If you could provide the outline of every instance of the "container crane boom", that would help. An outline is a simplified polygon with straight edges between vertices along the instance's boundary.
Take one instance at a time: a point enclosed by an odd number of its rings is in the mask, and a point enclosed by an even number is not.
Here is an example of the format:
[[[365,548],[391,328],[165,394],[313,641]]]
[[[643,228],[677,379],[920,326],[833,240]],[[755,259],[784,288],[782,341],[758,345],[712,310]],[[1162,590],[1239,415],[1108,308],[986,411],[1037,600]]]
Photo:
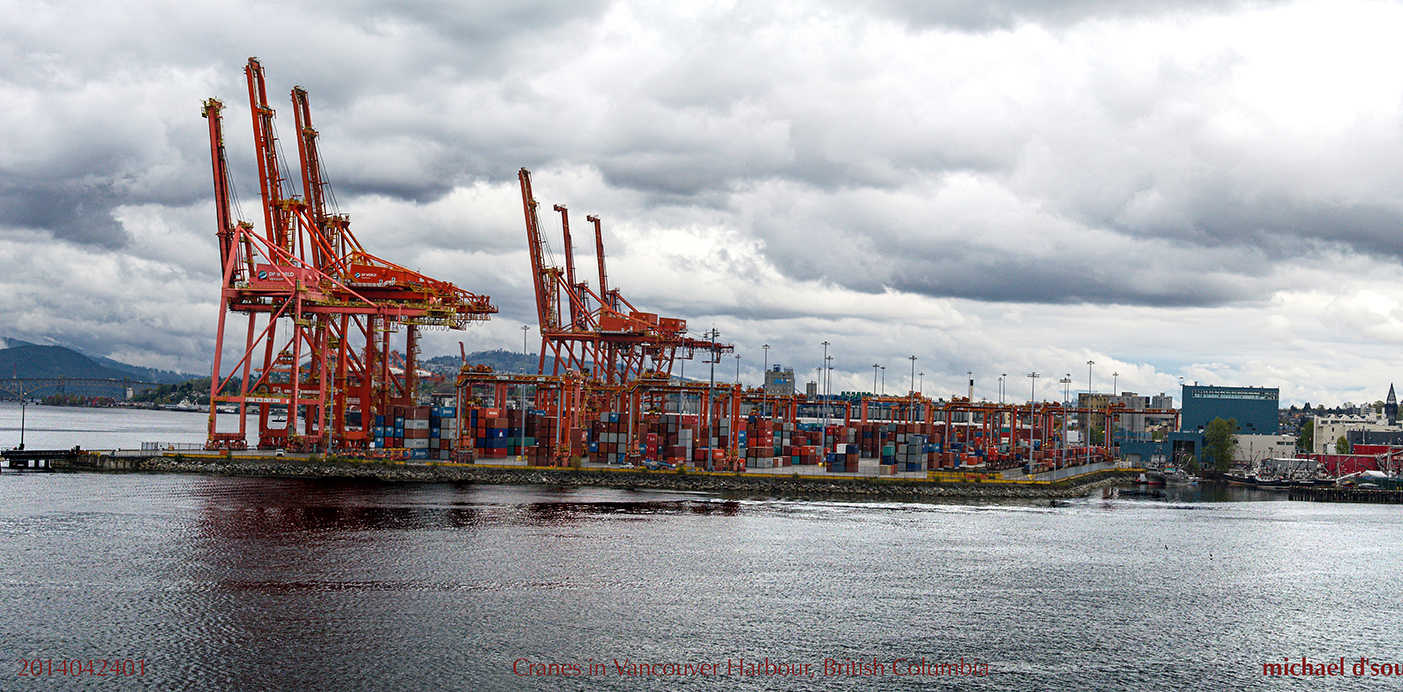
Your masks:
[[[234,253],[235,224],[232,209],[232,192],[223,137],[222,116],[223,103],[215,98],[209,98],[204,103],[202,114],[208,122],[213,170],[213,175],[221,267],[227,273],[231,257]]]
[[[602,239],[601,219],[596,215],[589,215],[585,218],[594,225],[596,255],[597,259],[599,282],[599,295],[605,306],[612,310],[618,310],[616,298],[618,294],[611,295],[608,285],[605,264],[605,254]]]
[[[524,167],[519,170],[519,180],[522,192],[525,219],[538,311],[539,327],[543,335],[548,332],[558,331],[559,327],[558,297],[556,293],[556,282],[559,272],[558,268],[546,265],[544,240],[540,229],[537,209],[539,205],[533,196],[529,171]]]
[[[553,209],[561,215],[564,247],[566,284],[569,295],[569,306],[571,329],[579,328],[579,322],[584,316],[585,310],[581,300],[581,295],[575,276],[573,253],[573,245],[569,227],[567,206],[560,204],[554,204]]]
[[[252,108],[251,112],[257,157],[261,192],[264,200],[265,228],[269,241],[293,253],[292,216],[289,208],[291,200],[284,197],[282,188],[284,180],[278,161],[276,135],[274,131],[274,110],[268,103],[262,65],[256,58],[250,58],[245,69]]]

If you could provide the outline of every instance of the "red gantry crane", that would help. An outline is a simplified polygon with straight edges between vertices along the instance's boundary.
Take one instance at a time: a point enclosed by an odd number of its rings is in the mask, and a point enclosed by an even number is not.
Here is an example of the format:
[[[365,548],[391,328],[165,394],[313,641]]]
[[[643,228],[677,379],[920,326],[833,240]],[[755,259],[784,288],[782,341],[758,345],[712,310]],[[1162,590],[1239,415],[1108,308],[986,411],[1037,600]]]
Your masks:
[[[370,255],[350,231],[349,218],[329,208],[330,188],[324,176],[305,90],[292,89],[303,196],[290,193],[277,144],[272,107],[268,104],[261,62],[251,57],[246,68],[264,219],[264,234],[257,234],[250,222],[236,221],[223,135],[222,103],[213,97],[204,102],[203,114],[209,122],[222,279],[221,298],[211,390],[208,449],[245,449],[247,411],[258,407],[259,447],[324,451],[367,448],[378,415],[387,415],[393,406],[414,405],[419,327],[463,328],[496,312],[489,299]],[[243,313],[248,321],[240,358],[225,376],[223,365],[227,314]],[[219,404],[238,405],[238,432],[219,432],[215,410]],[[391,340],[401,327],[406,328],[404,368],[391,368]],[[286,418],[278,420],[276,406]]]
[[[621,388],[648,373],[670,374],[676,358],[691,359],[698,348],[716,356],[732,351],[734,346],[686,337],[686,321],[639,311],[614,288],[608,288],[600,218],[592,215],[586,217],[594,225],[600,288],[598,294],[590,289],[587,282],[576,281],[567,207],[560,205],[552,207],[561,214],[565,257],[565,269],[556,265],[541,229],[529,171],[522,167],[519,175],[542,342],[538,372],[544,374],[547,353],[554,359],[553,375],[567,370],[587,373],[592,384]]]

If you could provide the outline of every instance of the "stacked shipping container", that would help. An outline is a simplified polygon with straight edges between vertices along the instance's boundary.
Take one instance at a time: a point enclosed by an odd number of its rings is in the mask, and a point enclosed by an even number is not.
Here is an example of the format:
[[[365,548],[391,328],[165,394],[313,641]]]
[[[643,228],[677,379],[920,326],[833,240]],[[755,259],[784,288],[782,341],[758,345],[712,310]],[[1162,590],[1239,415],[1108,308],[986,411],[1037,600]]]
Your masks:
[[[452,458],[457,427],[457,421],[454,407],[393,406],[389,415],[377,415],[373,435],[373,448],[384,449],[405,449],[409,459],[420,459],[447,460]]]

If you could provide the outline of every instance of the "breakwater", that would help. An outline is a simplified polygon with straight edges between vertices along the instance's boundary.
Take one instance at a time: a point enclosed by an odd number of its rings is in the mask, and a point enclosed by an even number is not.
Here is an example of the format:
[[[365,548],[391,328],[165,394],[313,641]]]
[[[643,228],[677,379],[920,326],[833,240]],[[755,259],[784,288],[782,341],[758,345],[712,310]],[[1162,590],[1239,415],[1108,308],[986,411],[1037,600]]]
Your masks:
[[[52,462],[56,471],[130,471],[168,473],[193,473],[237,476],[315,478],[357,478],[396,482],[446,482],[669,490],[728,494],[758,493],[779,496],[813,496],[836,495],[891,499],[964,498],[1013,499],[1066,498],[1082,496],[1093,489],[1125,482],[1138,472],[1125,469],[1104,470],[1056,482],[1020,482],[989,480],[959,482],[869,477],[651,471],[632,469],[579,469],[325,459],[302,459],[184,454],[169,454],[134,457],[88,452]]]

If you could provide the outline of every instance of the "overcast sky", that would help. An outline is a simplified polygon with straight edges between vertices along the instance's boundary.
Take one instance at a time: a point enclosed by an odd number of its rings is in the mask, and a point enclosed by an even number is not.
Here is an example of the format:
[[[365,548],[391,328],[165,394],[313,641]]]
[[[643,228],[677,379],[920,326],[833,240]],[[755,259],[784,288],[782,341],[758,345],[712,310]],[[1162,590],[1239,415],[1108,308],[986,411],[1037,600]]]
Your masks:
[[[639,308],[686,319],[695,335],[714,325],[740,356],[741,380],[755,383],[765,354],[811,380],[829,340],[837,389],[872,390],[873,364],[884,365],[887,393],[907,392],[913,354],[927,395],[965,393],[965,372],[974,372],[976,395],[996,399],[1004,372],[1008,399],[1027,400],[1034,370],[1040,399],[1070,388],[1175,394],[1181,377],[1191,383],[1280,387],[1284,404],[1376,401],[1403,375],[1403,69],[1403,3],[1188,0],[921,0],[661,3],[554,0],[403,2],[0,1],[0,336],[71,345],[137,365],[207,373],[216,332],[218,268],[208,142],[200,101],[214,95],[226,101],[226,135],[243,217],[261,223],[243,66],[250,55],[262,59],[289,161],[297,158],[288,93],[294,84],[306,88],[338,205],[370,251],[492,298],[502,311],[490,324],[428,335],[424,355],[521,346],[521,325],[536,322],[516,171],[527,166],[559,252],[557,203],[603,218],[611,281]],[[591,268],[593,241],[577,231],[577,261]],[[735,361],[718,366],[719,378],[735,378]]]

